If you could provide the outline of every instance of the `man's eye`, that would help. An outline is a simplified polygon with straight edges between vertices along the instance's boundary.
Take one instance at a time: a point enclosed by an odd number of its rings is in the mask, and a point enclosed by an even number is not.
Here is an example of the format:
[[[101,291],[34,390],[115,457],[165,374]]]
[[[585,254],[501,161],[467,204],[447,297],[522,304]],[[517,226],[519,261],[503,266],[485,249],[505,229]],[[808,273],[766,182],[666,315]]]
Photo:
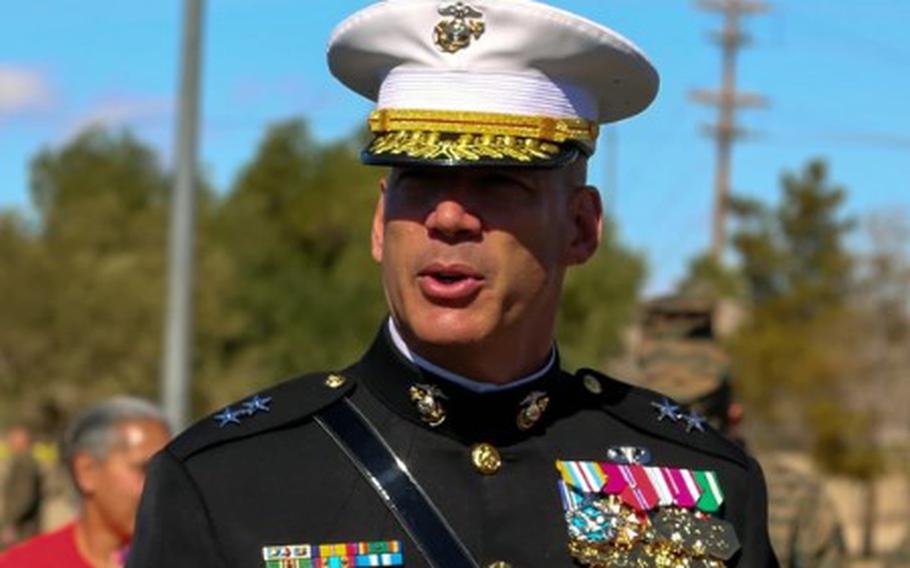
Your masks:
[[[427,187],[427,181],[414,178],[409,178],[401,181],[396,185],[396,189],[406,191],[410,191],[421,190]]]
[[[488,188],[497,188],[509,191],[522,191],[526,192],[531,191],[531,188],[519,180],[510,176],[502,174],[492,174],[484,177],[482,180],[483,185]]]
[[[410,196],[427,190],[428,186],[427,181],[412,177],[398,180],[390,189],[392,194],[396,194]]]

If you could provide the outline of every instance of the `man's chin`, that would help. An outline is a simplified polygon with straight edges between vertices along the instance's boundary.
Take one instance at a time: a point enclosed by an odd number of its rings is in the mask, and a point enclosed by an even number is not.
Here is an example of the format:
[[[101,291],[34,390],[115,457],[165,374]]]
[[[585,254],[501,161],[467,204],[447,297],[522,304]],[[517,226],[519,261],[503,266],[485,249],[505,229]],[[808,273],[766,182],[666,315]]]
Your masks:
[[[434,314],[418,318],[411,322],[409,329],[413,340],[420,344],[433,347],[465,347],[482,345],[491,333],[489,327],[468,314],[451,313]]]

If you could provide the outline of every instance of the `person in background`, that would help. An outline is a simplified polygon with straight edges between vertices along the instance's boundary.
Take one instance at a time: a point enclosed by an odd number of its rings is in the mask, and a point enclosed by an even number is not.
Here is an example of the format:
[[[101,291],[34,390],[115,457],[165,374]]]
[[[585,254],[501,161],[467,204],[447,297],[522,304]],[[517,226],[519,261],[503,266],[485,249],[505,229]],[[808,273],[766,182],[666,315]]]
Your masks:
[[[636,368],[629,376],[635,383],[660,392],[704,415],[712,426],[731,440],[744,447],[745,443],[737,429],[744,416],[744,408],[735,399],[728,355],[718,340],[715,330],[717,303],[704,297],[679,295],[656,298],[645,304],[641,319],[640,342],[633,349]],[[763,468],[768,489],[768,512],[769,534],[781,567],[818,568],[837,568],[847,565],[847,554],[841,523],[820,479],[815,475],[796,467],[780,455],[757,456]]]
[[[905,532],[905,536],[898,546],[886,556],[884,563],[884,568],[910,568],[910,527],[908,527]]]
[[[37,534],[39,527],[42,490],[42,480],[39,466],[32,454],[32,435],[25,425],[14,425],[7,434],[7,443],[10,454],[10,460],[8,474],[4,480],[2,502],[2,519],[0,519],[0,550]]]
[[[172,432],[159,408],[144,400],[130,397],[116,397],[100,403],[78,416],[68,428],[63,438],[61,456],[70,474],[80,501],[78,516],[74,521],[50,533],[41,535],[12,548],[0,557],[0,568],[119,568],[125,564],[127,550],[133,534],[135,516],[144,482],[146,467],[151,457],[169,441]]]
[[[769,493],[769,532],[783,567],[836,568],[848,565],[848,556],[842,527],[835,508],[818,476],[798,469],[780,456],[759,456],[765,472]]]

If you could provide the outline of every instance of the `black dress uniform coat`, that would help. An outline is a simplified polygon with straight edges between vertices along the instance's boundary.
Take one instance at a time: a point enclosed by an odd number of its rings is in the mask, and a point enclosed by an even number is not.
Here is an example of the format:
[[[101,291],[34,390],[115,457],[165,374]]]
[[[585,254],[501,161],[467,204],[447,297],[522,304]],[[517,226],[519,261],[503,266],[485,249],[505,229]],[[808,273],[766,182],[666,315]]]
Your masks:
[[[726,496],[721,515],[734,526],[742,548],[727,565],[752,568],[777,565],[767,535],[765,486],[758,463],[713,430],[688,432],[680,422],[659,421],[651,403],[663,398],[588,370],[570,374],[556,364],[538,381],[503,391],[478,394],[427,373],[409,362],[393,346],[385,327],[361,361],[340,373],[346,381],[326,381],[327,374],[307,374],[259,394],[271,398],[270,409],[221,426],[210,416],[176,439],[151,462],[128,568],[263,567],[262,546],[400,539],[407,568],[428,566],[416,547],[373,488],[312,416],[348,396],[380,431],[481,566],[556,567],[577,566],[568,551],[566,522],[557,488],[556,460],[605,460],[608,447],[619,445],[645,447],[653,454],[652,464],[715,471]],[[437,386],[444,396],[445,421],[434,427],[425,422],[408,392],[416,384]],[[530,392],[545,392],[550,401],[538,422],[524,431],[515,420]],[[471,448],[477,443],[491,443],[501,455],[502,467],[493,474],[481,474],[472,463]]]

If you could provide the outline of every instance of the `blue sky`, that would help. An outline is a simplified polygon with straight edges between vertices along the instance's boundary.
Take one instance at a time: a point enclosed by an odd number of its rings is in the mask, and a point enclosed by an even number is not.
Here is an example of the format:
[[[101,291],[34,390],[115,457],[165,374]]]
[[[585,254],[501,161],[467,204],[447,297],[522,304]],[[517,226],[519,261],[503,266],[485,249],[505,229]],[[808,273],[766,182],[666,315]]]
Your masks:
[[[742,113],[739,121],[756,134],[735,147],[733,186],[739,192],[774,201],[778,195],[781,170],[798,168],[813,156],[829,159],[834,179],[850,190],[848,213],[858,216],[910,208],[910,36],[910,3],[906,0],[778,0],[769,14],[746,19],[755,42],[740,54],[739,87],[768,96],[771,107]],[[126,126],[157,147],[169,164],[174,135],[174,102],[177,84],[181,2],[123,2],[92,0],[32,0],[6,4],[0,30],[0,207],[29,210],[27,162],[41,147],[59,145],[90,123]],[[625,242],[647,256],[651,272],[649,292],[667,291],[683,273],[688,259],[707,247],[714,159],[712,142],[701,133],[701,125],[714,120],[713,110],[689,102],[690,89],[716,87],[720,80],[720,51],[706,39],[708,31],[720,27],[719,15],[698,11],[691,0],[553,0],[555,4],[611,26],[637,43],[650,55],[661,74],[661,93],[647,113],[616,126],[617,158],[616,185],[604,195]],[[225,189],[251,155],[267,124],[291,116],[306,115],[316,136],[329,141],[359,128],[371,105],[337,84],[325,70],[325,42],[334,25],[367,1],[212,0],[206,10],[202,147],[203,167],[218,187]],[[592,164],[592,180],[604,189],[606,165],[604,152]]]

